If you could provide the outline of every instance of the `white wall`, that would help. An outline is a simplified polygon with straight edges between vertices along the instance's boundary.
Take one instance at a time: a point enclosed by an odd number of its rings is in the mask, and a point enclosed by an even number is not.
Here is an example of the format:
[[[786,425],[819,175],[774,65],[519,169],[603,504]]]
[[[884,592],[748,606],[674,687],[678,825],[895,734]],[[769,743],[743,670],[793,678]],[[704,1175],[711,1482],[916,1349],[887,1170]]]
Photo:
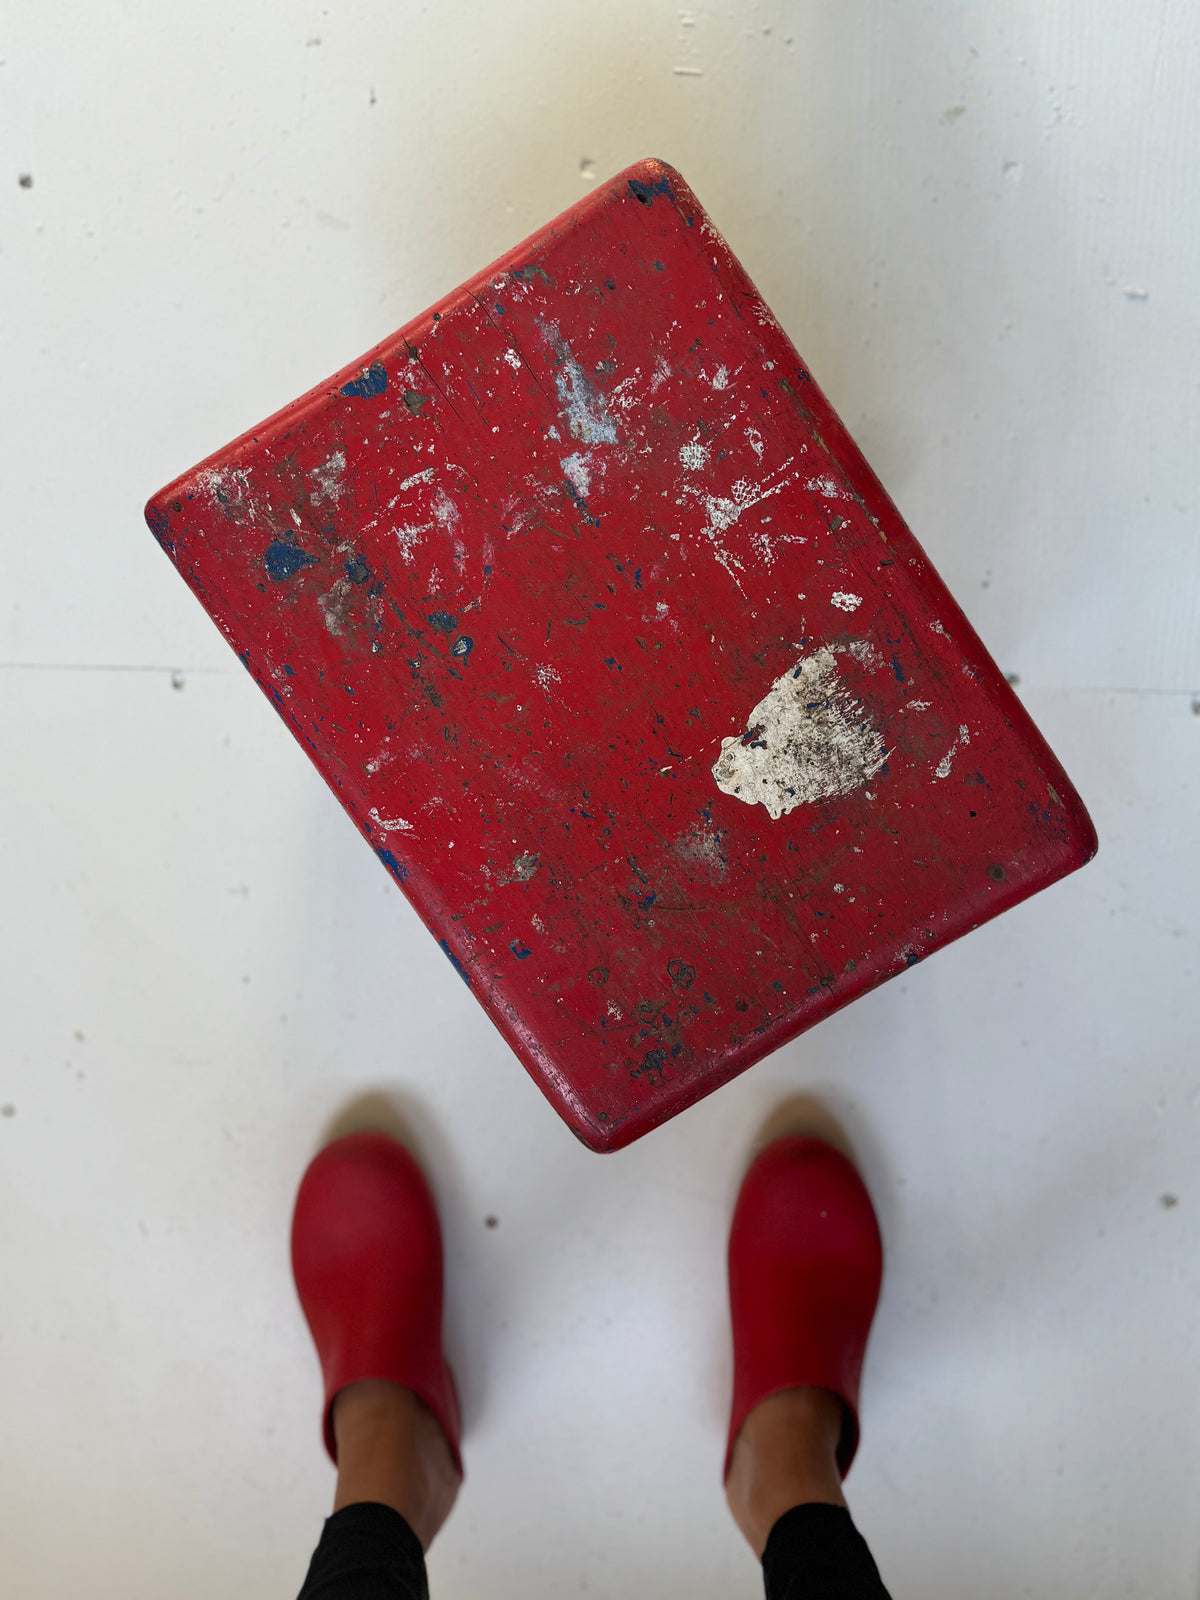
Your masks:
[[[366,1085],[406,1086],[440,1155],[473,1477],[433,1562],[437,1596],[755,1592],[716,1490],[724,1378],[718,1259],[727,1206],[753,1125],[785,1089],[820,1087],[858,1140],[889,1238],[889,1281],[868,1374],[865,1444],[851,1496],[897,1596],[1194,1597],[1200,1538],[1200,1062],[1195,1054],[1200,547],[1197,535],[1200,8],[1184,0],[820,0],[688,5],[649,0],[285,4],[278,0],[12,0],[0,21],[0,731],[0,1239],[0,1476],[6,1585],[24,1597],[285,1594],[296,1587],[329,1490],[315,1442],[315,1378],[281,1255],[292,1187],[325,1121]],[[147,493],[370,345],[621,165],[649,153],[678,164],[730,240],[1095,810],[1103,846],[1095,866],[818,1030],[652,1140],[604,1163],[573,1149],[400,903],[139,522]]]

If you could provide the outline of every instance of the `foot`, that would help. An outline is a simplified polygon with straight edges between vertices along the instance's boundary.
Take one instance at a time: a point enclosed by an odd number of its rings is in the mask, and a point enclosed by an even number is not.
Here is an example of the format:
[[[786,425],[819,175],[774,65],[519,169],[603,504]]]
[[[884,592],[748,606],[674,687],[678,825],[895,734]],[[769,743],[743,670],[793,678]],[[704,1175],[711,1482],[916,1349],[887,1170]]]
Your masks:
[[[794,1506],[815,1502],[845,1507],[836,1455],[843,1428],[843,1404],[837,1396],[820,1388],[804,1387],[780,1391],[759,1404],[746,1418],[735,1441],[725,1487],[727,1502],[736,1524],[760,1560],[774,1522]]]
[[[775,1139],[759,1156],[746,1174],[736,1206],[729,1244],[729,1277],[734,1349],[734,1391],[725,1468],[728,1499],[737,1524],[759,1555],[776,1518],[794,1505],[812,1501],[844,1506],[840,1484],[858,1448],[857,1400],[864,1351],[879,1294],[883,1252],[870,1197],[851,1163],[825,1143],[806,1137]]]
[[[453,1506],[463,1477],[444,1431],[428,1407],[408,1389],[385,1380],[367,1379],[350,1384],[334,1396],[332,1418],[339,1467],[333,1511],[362,1502],[382,1503],[400,1512],[427,1551]]]
[[[359,1133],[335,1141],[316,1156],[302,1179],[293,1218],[292,1255],[297,1290],[317,1348],[325,1383],[324,1431],[327,1449],[339,1468],[337,1508],[366,1498],[392,1505],[409,1519],[401,1500],[415,1511],[414,1529],[424,1544],[444,1519],[461,1479],[458,1402],[441,1343],[443,1269],[440,1229],[433,1199],[415,1161],[396,1141],[381,1133]]]

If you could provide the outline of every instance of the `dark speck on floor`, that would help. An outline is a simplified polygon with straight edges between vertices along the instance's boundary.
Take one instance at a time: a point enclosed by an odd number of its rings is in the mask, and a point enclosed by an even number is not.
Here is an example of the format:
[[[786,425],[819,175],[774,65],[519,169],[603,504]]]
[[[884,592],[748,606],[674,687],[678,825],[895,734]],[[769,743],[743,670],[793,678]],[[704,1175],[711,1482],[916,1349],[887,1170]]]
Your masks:
[[[1175,1207],[1179,1204],[1179,1200],[1178,1196],[1170,1192],[1166,1192],[1161,1195],[1159,1199],[1160,1206],[1164,1209],[1171,1209]]]
[[[25,189],[31,189],[33,185],[33,175],[27,172],[20,174],[18,180],[19,186]]]
[[[499,1224],[499,1219],[494,1215],[488,1215],[485,1219],[485,1226],[490,1229],[495,1229]]]
[[[9,1118],[15,1117],[16,1113],[15,1105],[8,1103],[0,1107],[0,1117]]]

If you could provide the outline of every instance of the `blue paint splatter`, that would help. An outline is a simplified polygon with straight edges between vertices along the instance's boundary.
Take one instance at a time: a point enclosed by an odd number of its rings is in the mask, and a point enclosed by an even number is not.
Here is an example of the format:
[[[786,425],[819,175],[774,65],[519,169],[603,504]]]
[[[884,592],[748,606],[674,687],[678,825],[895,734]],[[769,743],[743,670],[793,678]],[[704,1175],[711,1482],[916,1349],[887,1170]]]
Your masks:
[[[463,635],[456,640],[451,650],[451,655],[465,660],[473,648],[473,639],[469,636]]]
[[[169,520],[165,512],[157,507],[147,507],[146,518],[154,536],[164,550],[169,552],[173,550],[173,541],[169,536]]]
[[[408,868],[399,862],[392,851],[380,848],[375,852],[380,860],[399,883],[403,883],[408,877]]]
[[[599,518],[591,514],[586,501],[575,486],[569,480],[563,480],[563,486],[570,498],[581,513],[581,520],[586,524],[595,527],[600,527]]]
[[[906,682],[905,674],[902,666],[898,659],[898,655],[894,653],[892,659],[892,664],[896,679],[901,682]]]
[[[452,615],[443,611],[437,611],[428,615],[426,619],[430,625],[446,633],[450,633],[454,631],[457,625],[457,619]]]
[[[518,960],[523,960],[528,958],[531,954],[530,949],[524,945],[520,939],[515,939],[510,945],[511,950]]]
[[[340,390],[341,395],[348,397],[367,398],[377,397],[385,392],[387,385],[387,372],[382,362],[377,360],[363,373],[361,377],[346,384]]]
[[[442,938],[439,942],[441,948],[466,985],[470,988],[470,978],[462,963],[451,950],[446,940]]]
[[[628,187],[640,203],[647,206],[652,206],[654,196],[659,195],[670,196],[670,188],[667,178],[663,177],[656,182],[647,184],[635,179],[628,181]]]
[[[361,554],[354,554],[345,564],[344,568],[346,575],[353,583],[358,584],[366,582],[370,576],[370,571]]]
[[[285,540],[276,540],[270,545],[265,554],[264,560],[268,576],[275,580],[281,581],[291,577],[310,565],[318,563],[318,558],[304,551],[297,546]]]
[[[645,1077],[648,1083],[662,1082],[666,1060],[666,1053],[660,1049],[651,1049],[646,1051],[640,1065],[631,1069],[631,1077],[636,1078]]]
[[[551,288],[555,287],[555,280],[541,265],[528,265],[524,267],[510,269],[510,276],[520,281],[531,282],[535,277],[539,277]]]

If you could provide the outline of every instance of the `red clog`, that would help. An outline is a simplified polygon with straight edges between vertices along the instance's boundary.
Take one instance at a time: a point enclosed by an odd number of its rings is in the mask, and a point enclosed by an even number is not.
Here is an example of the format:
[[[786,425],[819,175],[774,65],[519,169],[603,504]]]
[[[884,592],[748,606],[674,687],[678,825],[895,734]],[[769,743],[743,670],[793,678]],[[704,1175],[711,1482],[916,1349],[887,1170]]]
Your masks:
[[[360,1379],[386,1379],[408,1388],[429,1407],[443,1429],[459,1468],[460,1417],[453,1379],[442,1352],[443,1259],[439,1221],[432,1196],[415,1160],[397,1141],[380,1132],[362,1132],[343,1137],[323,1149],[309,1165],[298,1191],[292,1226],[292,1265],[299,1297],[318,1351],[325,1382],[324,1437],[330,1456],[336,1463],[336,1444],[332,1427],[332,1402],[341,1389]]]
[[[748,1414],[768,1396],[788,1388],[810,1386],[830,1390],[842,1400],[846,1415],[837,1460],[844,1478],[858,1446],[858,1392],[865,1349],[882,1282],[882,1244],[870,1197],[853,1164],[831,1147],[811,1137],[790,1136],[773,1141],[753,1162],[742,1184],[733,1219],[728,1256],[734,1354],[734,1392],[725,1464],[727,1478],[735,1440]]]

